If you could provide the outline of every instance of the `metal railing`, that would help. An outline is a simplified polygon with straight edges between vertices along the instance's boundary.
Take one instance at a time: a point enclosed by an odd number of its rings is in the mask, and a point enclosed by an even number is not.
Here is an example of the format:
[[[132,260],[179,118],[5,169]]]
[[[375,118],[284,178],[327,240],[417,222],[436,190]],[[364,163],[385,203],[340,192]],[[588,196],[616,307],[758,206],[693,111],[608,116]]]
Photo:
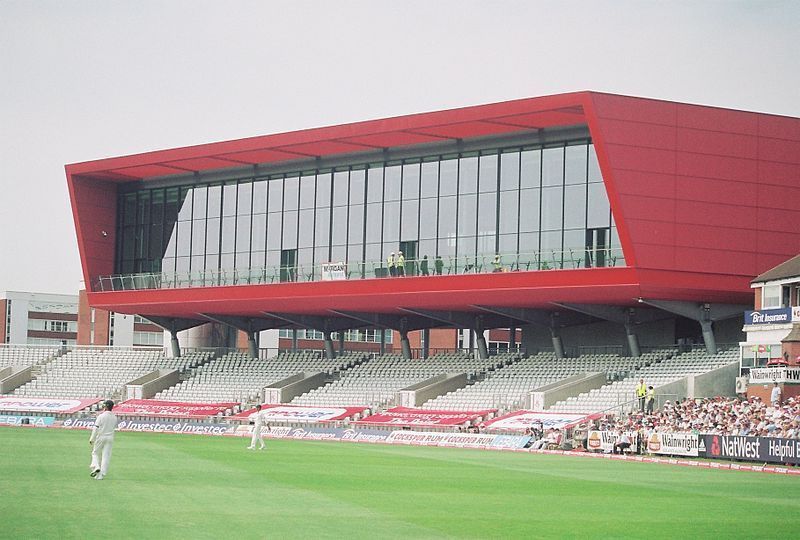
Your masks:
[[[325,270],[329,263],[284,265],[230,269],[217,269],[177,272],[155,272],[101,276],[92,281],[92,290],[97,292],[158,289],[174,289],[198,287],[250,285],[297,282],[311,282],[338,279],[372,279],[392,277],[385,260],[345,262],[343,272],[333,275]],[[420,259],[405,259],[404,276],[422,276],[478,274],[500,272],[535,271],[626,266],[621,248],[597,250],[576,249],[561,251],[544,251],[532,253],[501,253],[497,263],[494,255],[454,256],[438,259],[428,259],[426,264]]]

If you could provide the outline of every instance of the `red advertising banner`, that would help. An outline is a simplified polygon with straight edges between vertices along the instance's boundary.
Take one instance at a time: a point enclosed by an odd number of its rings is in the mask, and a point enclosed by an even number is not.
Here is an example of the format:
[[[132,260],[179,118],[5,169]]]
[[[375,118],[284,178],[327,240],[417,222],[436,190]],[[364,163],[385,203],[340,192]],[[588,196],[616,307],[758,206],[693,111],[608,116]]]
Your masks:
[[[13,396],[0,396],[0,411],[42,412],[67,414],[77,412],[92,405],[101,401],[99,398],[79,399],[34,398]]]
[[[553,428],[562,428],[575,425],[587,418],[593,418],[600,415],[589,415],[578,413],[558,413],[540,412],[524,410],[518,410],[491,420],[485,423],[485,428],[510,431],[524,431],[532,426],[541,424],[544,429]]]
[[[220,413],[224,413],[238,404],[233,402],[217,403],[191,403],[138,399],[130,399],[114,407],[114,412],[119,415],[133,415],[187,418],[203,418],[216,415]]]
[[[341,420],[346,418],[350,418],[356,414],[361,414],[366,410],[365,407],[326,407],[296,406],[284,404],[263,404],[261,413],[266,422],[324,422]],[[234,418],[239,419],[247,419],[257,411],[254,408],[235,415]]]
[[[478,411],[458,411],[430,410],[402,407],[396,407],[383,412],[374,414],[356,423],[363,425],[393,425],[416,426],[428,426],[459,425],[470,422],[476,422],[494,412],[494,409]]]

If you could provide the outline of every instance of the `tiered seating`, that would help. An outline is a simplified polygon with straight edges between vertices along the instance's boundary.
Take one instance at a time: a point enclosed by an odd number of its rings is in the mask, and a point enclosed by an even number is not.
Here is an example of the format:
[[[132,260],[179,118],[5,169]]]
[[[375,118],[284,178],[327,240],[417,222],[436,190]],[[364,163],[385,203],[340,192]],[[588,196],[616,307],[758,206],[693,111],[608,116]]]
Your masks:
[[[201,366],[195,370],[192,377],[157,394],[154,399],[170,401],[205,403],[233,401],[245,402],[258,399],[264,387],[301,372],[312,373],[323,372],[331,374],[343,368],[357,364],[364,360],[364,354],[352,354],[344,355],[333,360],[326,359],[317,352],[284,353],[269,359],[253,359],[247,353],[232,352]]]
[[[476,359],[460,353],[449,353],[433,356],[424,360],[406,360],[401,355],[395,354],[381,356],[347,371],[336,381],[295,398],[291,403],[299,405],[324,406],[358,406],[383,407],[393,400],[397,391],[437,375],[448,373],[466,373],[470,376],[474,376],[491,368],[499,367],[508,361],[507,356],[495,356],[486,360]]]
[[[648,386],[652,384],[656,388],[683,378],[688,375],[704,373],[731,363],[738,359],[738,352],[735,348],[731,350],[722,351],[715,355],[709,355],[702,350],[695,350],[669,358],[642,368],[621,380],[613,382],[602,387],[555,404],[548,410],[556,412],[593,412],[606,410],[635,399],[635,388],[641,378]]]
[[[24,346],[4,345],[0,347],[0,368],[9,367],[19,368],[26,367],[39,363],[55,355],[58,351],[58,347]]]
[[[43,372],[30,382],[16,389],[13,394],[20,396],[62,398],[111,397],[122,391],[125,384],[156,369],[169,369],[184,370],[208,359],[213,354],[209,352],[192,353],[179,358],[165,358],[160,350],[108,349],[76,349],[54,360],[45,366]]]
[[[653,355],[634,358],[608,354],[604,355],[586,355],[575,358],[556,359],[553,352],[545,352],[519,361],[488,375],[487,379],[435,398],[423,404],[422,408],[433,410],[481,410],[491,408],[509,409],[521,407],[528,393],[535,389],[558,381],[575,374],[587,372],[605,372],[610,379],[620,373],[625,373],[654,359]]]

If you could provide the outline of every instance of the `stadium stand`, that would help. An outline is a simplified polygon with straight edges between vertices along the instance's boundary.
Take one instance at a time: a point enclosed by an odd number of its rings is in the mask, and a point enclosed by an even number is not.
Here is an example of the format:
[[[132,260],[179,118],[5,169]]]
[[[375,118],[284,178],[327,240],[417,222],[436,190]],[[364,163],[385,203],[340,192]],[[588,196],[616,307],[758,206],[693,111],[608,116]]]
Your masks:
[[[609,379],[621,377],[642,366],[662,358],[667,353],[648,353],[637,358],[625,357],[613,354],[596,354],[570,358],[556,359],[553,352],[543,352],[531,357],[525,358],[509,366],[487,374],[487,379],[438,397],[423,404],[422,408],[433,410],[477,410],[489,408],[513,409],[522,407],[527,393],[541,387],[558,381],[575,374],[591,372],[605,372]]]
[[[738,351],[734,349],[722,351],[714,355],[710,355],[698,349],[667,358],[632,372],[622,380],[614,381],[602,387],[559,402],[547,409],[552,412],[583,412],[587,413],[603,411],[633,400],[635,387],[641,377],[647,385],[652,385],[656,388],[690,375],[704,373],[731,363],[738,361]]]
[[[514,356],[500,355],[490,357],[484,361],[461,353],[445,353],[435,355],[423,360],[406,360],[400,354],[383,355],[341,373],[338,379],[322,387],[306,393],[293,399],[291,403],[297,405],[326,406],[362,405],[377,408],[390,405],[397,391],[443,373],[465,373],[472,379],[489,369],[499,368],[511,360]]]
[[[16,346],[12,345],[2,345],[0,348],[0,368],[7,367],[19,368],[30,366],[44,362],[52,358],[59,352],[59,348],[54,347]]]
[[[213,353],[207,352],[190,353],[179,358],[166,358],[160,350],[106,349],[76,349],[65,354],[44,365],[40,374],[30,382],[14,390],[13,395],[31,397],[68,398],[101,397],[118,398],[125,384],[157,369],[172,369],[182,371],[206,361]]]
[[[342,369],[360,364],[366,357],[360,353],[344,355],[332,360],[326,359],[317,352],[284,353],[269,359],[253,359],[245,352],[231,352],[194,369],[186,380],[157,394],[153,399],[184,402],[207,403],[222,401],[237,401],[241,403],[258,400],[264,387],[301,372],[310,373],[323,372],[330,375]]]

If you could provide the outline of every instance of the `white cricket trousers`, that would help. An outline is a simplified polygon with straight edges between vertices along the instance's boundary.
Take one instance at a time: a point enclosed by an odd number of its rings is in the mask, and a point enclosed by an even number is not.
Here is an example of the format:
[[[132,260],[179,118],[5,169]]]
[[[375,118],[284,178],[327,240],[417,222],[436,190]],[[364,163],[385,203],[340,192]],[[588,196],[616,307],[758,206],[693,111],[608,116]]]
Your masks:
[[[92,470],[100,469],[99,475],[104,476],[107,474],[111,456],[114,437],[112,436],[98,436],[93,443],[91,466]]]
[[[254,427],[250,445],[250,448],[255,448],[257,442],[260,443],[260,448],[264,448],[265,444],[263,440],[263,436],[260,429],[255,428]]]

